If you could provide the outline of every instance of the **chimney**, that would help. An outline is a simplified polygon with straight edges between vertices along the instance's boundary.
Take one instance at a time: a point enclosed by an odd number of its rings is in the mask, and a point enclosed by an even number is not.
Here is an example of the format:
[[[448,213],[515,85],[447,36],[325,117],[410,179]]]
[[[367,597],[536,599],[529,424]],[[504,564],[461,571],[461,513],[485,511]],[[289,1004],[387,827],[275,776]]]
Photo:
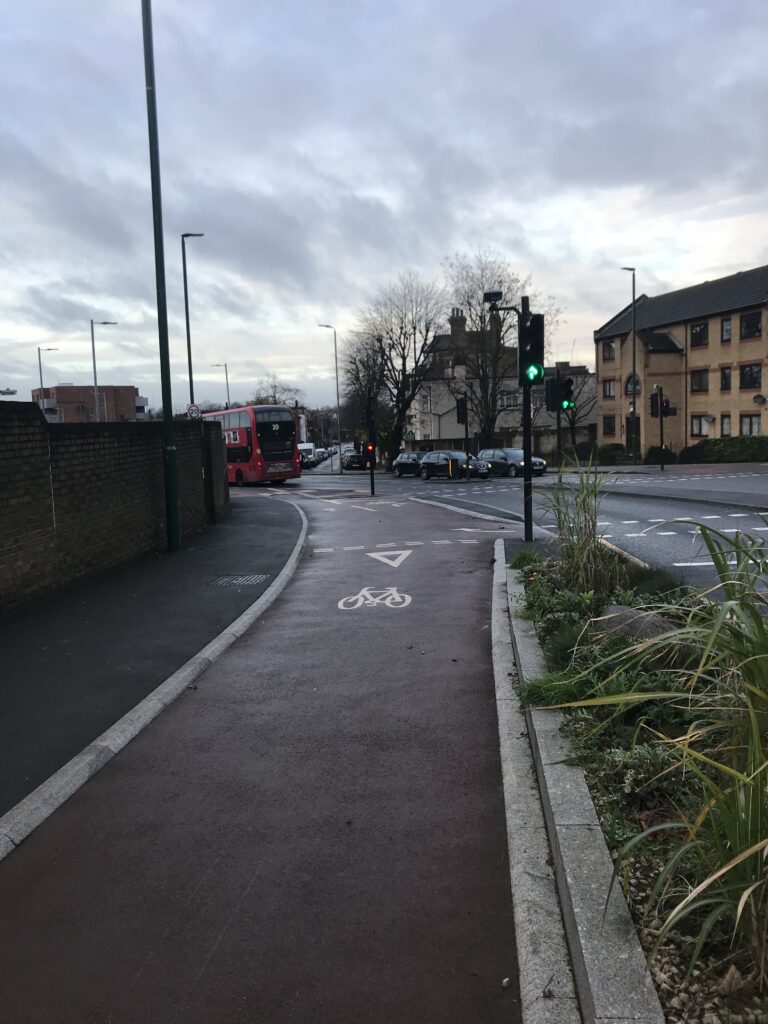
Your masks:
[[[466,318],[462,309],[455,307],[451,311],[451,315],[449,318],[451,337],[456,340],[464,338],[466,331]]]

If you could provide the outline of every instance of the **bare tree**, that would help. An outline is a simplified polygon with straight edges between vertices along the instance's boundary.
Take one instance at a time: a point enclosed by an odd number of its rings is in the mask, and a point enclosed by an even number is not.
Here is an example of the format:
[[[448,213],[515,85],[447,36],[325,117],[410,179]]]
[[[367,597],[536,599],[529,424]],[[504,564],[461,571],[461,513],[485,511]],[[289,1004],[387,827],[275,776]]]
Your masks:
[[[394,459],[400,450],[409,410],[421,386],[430,362],[432,342],[443,318],[445,300],[443,290],[435,283],[423,281],[413,273],[401,274],[396,283],[382,289],[371,304],[358,317],[361,333],[377,340],[383,368],[383,385],[393,411],[391,429],[387,444],[389,459]]]
[[[368,437],[376,437],[376,412],[384,387],[384,363],[378,338],[362,332],[355,332],[345,348],[343,356],[343,370],[347,395],[355,397],[363,409]]]
[[[297,401],[301,403],[304,399],[304,393],[300,388],[284,383],[273,373],[258,382],[255,393],[247,404],[252,405],[264,404],[279,405],[292,404]]]
[[[547,334],[551,333],[557,321],[558,311],[552,297],[539,297],[530,290],[530,277],[522,278],[512,268],[509,262],[496,253],[479,251],[471,255],[457,253],[445,261],[447,291],[453,307],[465,316],[465,331],[457,335],[455,364],[464,368],[446,383],[456,396],[466,396],[473,419],[478,423],[480,447],[493,445],[498,416],[501,410],[501,393],[518,372],[517,347],[518,321],[515,311],[505,310],[490,314],[483,300],[483,294],[488,291],[501,291],[503,295],[502,306],[520,306],[521,295],[528,294],[533,312],[544,312],[547,317]]]

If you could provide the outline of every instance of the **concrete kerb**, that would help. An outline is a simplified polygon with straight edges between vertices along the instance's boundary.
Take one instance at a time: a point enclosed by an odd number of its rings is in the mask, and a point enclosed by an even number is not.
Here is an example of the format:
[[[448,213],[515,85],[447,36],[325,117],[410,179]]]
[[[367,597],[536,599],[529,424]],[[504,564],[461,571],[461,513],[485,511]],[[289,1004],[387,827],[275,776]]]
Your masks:
[[[302,525],[298,539],[284,567],[266,591],[228,627],[93,742],[0,818],[0,861],[10,854],[24,839],[94,775],[166,708],[181,695],[190,684],[207,670],[264,612],[277,598],[295,572],[307,535],[308,523],[305,513],[297,503],[283,498],[299,511]]]
[[[542,805],[535,780],[535,772],[525,719],[515,688],[516,675],[507,599],[504,541],[500,538],[495,541],[492,601],[492,649],[504,797],[522,1012],[524,1024],[582,1024],[558,898]]]
[[[560,733],[561,712],[547,709],[525,713],[550,845],[577,995],[584,1023],[625,1020],[641,1024],[663,1024],[664,1016],[627,906],[618,885],[614,887],[606,905],[613,865],[582,770],[574,763],[570,741]],[[522,589],[511,572],[504,571],[512,640],[519,678],[538,678],[547,672],[532,622],[521,617]]]

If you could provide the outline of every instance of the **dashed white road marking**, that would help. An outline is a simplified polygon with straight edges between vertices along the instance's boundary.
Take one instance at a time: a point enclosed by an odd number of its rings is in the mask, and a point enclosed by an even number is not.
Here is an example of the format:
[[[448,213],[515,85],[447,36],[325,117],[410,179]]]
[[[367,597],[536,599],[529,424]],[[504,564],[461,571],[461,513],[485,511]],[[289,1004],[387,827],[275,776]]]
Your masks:
[[[364,545],[357,545],[353,546],[346,546],[341,549],[345,551],[364,550]]]
[[[405,544],[412,547],[415,546],[423,546],[425,542],[421,541],[406,541]]]
[[[477,544],[480,542],[476,539],[460,539],[459,538],[458,543],[463,544]]]
[[[393,548],[397,545],[393,542],[387,542],[385,543],[377,543],[375,546],[378,548]]]
[[[723,518],[719,515],[707,515],[699,517],[706,520],[713,520],[721,518]]]
[[[333,552],[334,548],[330,547],[332,548],[316,548],[314,549],[314,553],[326,553]]]
[[[623,525],[635,525],[639,524],[639,520],[631,520],[627,521],[621,521]]]
[[[445,545],[453,543],[449,540],[433,540],[431,543],[435,545]]]
[[[749,513],[729,513],[728,516],[730,518],[738,518],[747,517]]]
[[[657,531],[655,535],[658,536],[677,536],[676,531]]]
[[[369,512],[376,514],[374,509],[363,506],[351,505],[353,506],[348,506],[350,507],[360,509]]]

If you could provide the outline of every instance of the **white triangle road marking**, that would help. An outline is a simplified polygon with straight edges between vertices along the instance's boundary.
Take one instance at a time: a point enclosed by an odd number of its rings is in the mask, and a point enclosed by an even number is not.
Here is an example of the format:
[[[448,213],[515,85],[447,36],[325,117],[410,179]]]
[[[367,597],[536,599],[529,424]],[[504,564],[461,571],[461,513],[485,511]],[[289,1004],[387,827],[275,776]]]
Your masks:
[[[368,556],[378,560],[390,566],[395,568],[399,567],[406,558],[413,552],[411,548],[406,550],[381,552],[365,552]]]

